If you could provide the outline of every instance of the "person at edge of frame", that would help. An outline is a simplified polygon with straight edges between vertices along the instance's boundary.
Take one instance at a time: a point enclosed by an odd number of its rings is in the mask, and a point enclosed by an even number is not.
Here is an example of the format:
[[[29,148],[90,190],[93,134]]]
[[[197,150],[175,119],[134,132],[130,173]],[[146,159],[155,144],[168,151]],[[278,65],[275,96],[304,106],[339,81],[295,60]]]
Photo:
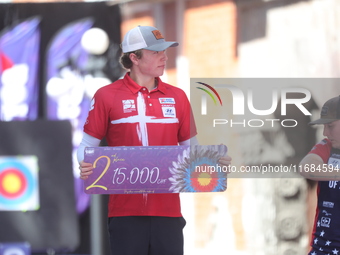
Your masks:
[[[163,75],[167,59],[166,48],[178,46],[178,42],[167,42],[157,28],[148,26],[138,26],[127,32],[122,43],[122,55],[120,61],[123,67],[129,70],[122,79],[99,89],[93,97],[87,120],[84,126],[83,139],[78,149],[78,160],[80,164],[80,178],[84,180],[93,172],[92,164],[84,162],[84,147],[96,147],[105,136],[108,146],[150,146],[183,145],[197,145],[196,130],[194,123],[190,104],[184,92],[176,87],[162,82],[159,76]],[[183,255],[183,229],[186,223],[181,213],[179,193],[168,194],[113,194],[109,195],[108,212],[108,224],[109,238],[112,255]],[[156,117],[157,122],[149,123],[141,127],[134,121],[123,121],[128,118],[137,117],[152,115]],[[220,165],[230,165],[231,159],[227,154],[219,159]],[[166,98],[168,111],[162,107],[161,98]]]
[[[314,146],[311,150],[302,160],[299,165],[299,170],[301,175],[306,178],[317,182],[317,205],[313,231],[311,239],[311,248],[308,255],[340,255],[340,200],[340,143],[340,95],[325,102],[321,110],[320,118],[309,123],[309,125],[323,125],[323,134],[326,138]]]

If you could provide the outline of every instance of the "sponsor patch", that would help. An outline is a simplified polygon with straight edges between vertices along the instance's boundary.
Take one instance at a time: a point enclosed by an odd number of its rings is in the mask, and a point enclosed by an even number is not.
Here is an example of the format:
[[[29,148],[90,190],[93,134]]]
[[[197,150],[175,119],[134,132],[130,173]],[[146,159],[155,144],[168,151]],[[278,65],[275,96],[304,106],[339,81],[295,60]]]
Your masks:
[[[171,106],[164,106],[163,108],[162,106],[163,116],[166,117],[176,117],[176,114],[175,107]]]
[[[165,39],[164,38],[160,31],[158,30],[153,30],[152,32],[157,40],[161,39]]]
[[[159,98],[160,105],[161,104],[175,104],[175,102],[174,98]]]
[[[132,100],[122,100],[123,105],[123,109],[124,113],[133,112],[131,111],[136,111],[136,107],[135,102],[132,98]]]
[[[322,210],[322,213],[326,215],[324,216],[330,216],[333,215],[325,210]]]
[[[326,227],[329,228],[330,226],[331,219],[328,217],[322,217],[321,220],[321,225],[322,227]]]
[[[333,208],[334,207],[334,203],[329,201],[323,201],[323,207],[329,208]]]

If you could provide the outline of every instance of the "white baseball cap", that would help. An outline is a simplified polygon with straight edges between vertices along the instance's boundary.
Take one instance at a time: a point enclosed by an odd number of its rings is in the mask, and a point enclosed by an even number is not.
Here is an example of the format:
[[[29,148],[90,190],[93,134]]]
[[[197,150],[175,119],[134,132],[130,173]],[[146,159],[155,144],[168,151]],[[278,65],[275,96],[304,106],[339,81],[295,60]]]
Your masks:
[[[145,49],[153,51],[162,51],[170,47],[174,47],[178,46],[178,42],[167,42],[164,38],[161,33],[157,28],[149,26],[138,26],[128,31],[124,37],[122,44],[122,49],[123,53],[135,51],[141,49]]]

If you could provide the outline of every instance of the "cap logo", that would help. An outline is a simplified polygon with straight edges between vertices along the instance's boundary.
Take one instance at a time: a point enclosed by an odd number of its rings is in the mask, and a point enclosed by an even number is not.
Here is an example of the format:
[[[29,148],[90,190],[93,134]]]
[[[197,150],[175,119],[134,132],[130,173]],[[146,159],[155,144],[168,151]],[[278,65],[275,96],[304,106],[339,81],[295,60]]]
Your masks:
[[[157,40],[161,39],[165,39],[164,38],[160,31],[158,30],[153,30],[152,32]]]
[[[323,108],[322,106],[321,115],[322,116],[327,116],[328,112],[328,108],[329,110],[328,106],[324,106]]]

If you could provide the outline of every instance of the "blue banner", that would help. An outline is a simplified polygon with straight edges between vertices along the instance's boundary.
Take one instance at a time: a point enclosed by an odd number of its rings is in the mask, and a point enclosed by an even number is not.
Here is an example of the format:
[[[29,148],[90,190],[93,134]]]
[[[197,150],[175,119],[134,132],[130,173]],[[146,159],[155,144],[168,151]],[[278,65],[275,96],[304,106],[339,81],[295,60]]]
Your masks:
[[[84,80],[84,76],[87,62],[90,54],[82,47],[81,42],[84,33],[90,29],[93,25],[93,20],[89,18],[80,20],[70,23],[59,30],[59,31],[52,40],[47,50],[47,82],[46,86],[47,102],[47,118],[51,120],[70,120],[73,128],[73,165],[75,180],[75,189],[77,201],[77,211],[81,214],[88,206],[91,198],[83,192],[82,182],[79,177],[78,163],[76,157],[76,152],[82,136],[83,126],[87,116],[91,98],[86,95]]]
[[[38,113],[38,72],[39,54],[40,32],[39,25],[40,19],[36,17],[27,20],[13,27],[8,27],[3,30],[0,35],[0,121],[23,120],[36,120]]]

